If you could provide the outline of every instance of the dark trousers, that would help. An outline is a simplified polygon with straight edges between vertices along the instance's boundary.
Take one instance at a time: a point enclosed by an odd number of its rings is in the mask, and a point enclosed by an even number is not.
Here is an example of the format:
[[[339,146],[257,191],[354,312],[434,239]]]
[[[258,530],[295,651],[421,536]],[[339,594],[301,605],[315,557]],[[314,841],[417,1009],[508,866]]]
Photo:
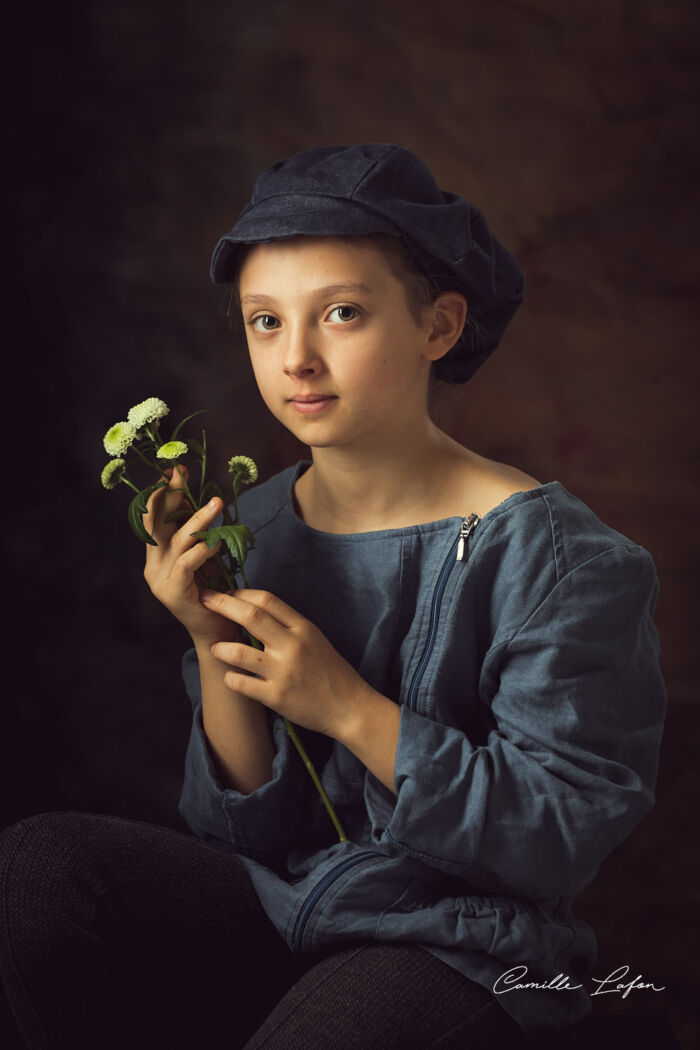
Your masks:
[[[17,1025],[29,1047],[102,1050],[168,1047],[287,1050],[393,1050],[520,1048],[526,1044],[521,1030],[491,994],[415,944],[360,942],[323,956],[296,958],[263,911],[247,872],[237,857],[215,849],[189,835],[141,822],[92,813],[52,812],[27,818],[5,829],[0,836],[0,971]]]

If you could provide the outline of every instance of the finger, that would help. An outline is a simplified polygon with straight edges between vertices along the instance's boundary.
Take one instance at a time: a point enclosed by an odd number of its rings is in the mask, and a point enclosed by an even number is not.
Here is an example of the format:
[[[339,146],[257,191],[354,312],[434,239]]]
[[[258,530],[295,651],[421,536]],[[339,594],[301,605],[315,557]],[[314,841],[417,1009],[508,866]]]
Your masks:
[[[181,552],[190,548],[200,541],[193,533],[206,529],[215,519],[221,510],[221,500],[217,497],[213,497],[204,507],[197,511],[183,523],[171,537],[171,545],[174,551]]]
[[[220,661],[229,665],[234,668],[243,670],[251,674],[264,676],[266,660],[270,659],[263,651],[242,643],[222,641],[213,644],[210,648],[213,655]]]
[[[224,683],[228,688],[249,698],[260,702],[269,708],[274,709],[267,683],[261,678],[238,671],[227,671],[224,676]]]
[[[164,521],[175,510],[185,507],[193,510],[185,494],[185,485],[190,474],[185,466],[179,464],[164,473],[169,478],[168,485],[163,489],[157,491],[163,494],[159,501],[159,511],[158,516]]]
[[[172,471],[166,471],[164,476],[160,480],[168,480],[168,485],[157,489],[149,496],[146,505],[146,513],[144,517],[144,526],[150,531],[159,530],[163,536],[171,535],[175,528],[164,530],[160,528],[166,524],[165,520],[173,511],[189,505],[184,497],[181,479],[172,477]]]
[[[249,603],[271,615],[283,626],[287,628],[299,627],[303,623],[307,621],[289,605],[273,594],[267,591],[248,588],[241,588],[235,593],[238,598]]]
[[[205,565],[207,561],[216,555],[220,550],[222,541],[219,541],[213,548],[209,548],[205,541],[200,541],[194,546],[179,556],[176,562],[173,570],[185,575],[192,575]]]
[[[147,555],[159,559],[163,557],[167,550],[172,535],[178,524],[169,524],[164,521],[166,516],[162,508],[163,498],[162,494],[164,490],[160,489],[158,493],[152,494],[156,497],[150,505],[150,509],[142,516],[143,526],[156,542],[157,546],[148,545]]]
[[[280,646],[288,637],[288,629],[266,610],[263,605],[256,605],[240,598],[240,590],[232,595],[226,595],[206,590],[200,597],[206,607],[242,626],[254,637],[267,646]],[[270,600],[275,596],[269,595]]]

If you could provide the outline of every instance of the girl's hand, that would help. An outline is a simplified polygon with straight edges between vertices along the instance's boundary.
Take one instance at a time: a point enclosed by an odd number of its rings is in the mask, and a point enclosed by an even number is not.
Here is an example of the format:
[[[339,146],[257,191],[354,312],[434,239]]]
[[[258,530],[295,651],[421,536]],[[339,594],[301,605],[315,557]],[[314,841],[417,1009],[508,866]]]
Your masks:
[[[233,668],[224,675],[225,684],[232,690],[257,700],[298,725],[342,740],[354,717],[374,691],[335,649],[318,628],[273,594],[262,590],[242,589],[229,596],[205,590],[201,600],[208,609],[246,628],[249,633],[265,645],[264,651],[239,642],[219,641],[210,648],[215,657]]]
[[[194,574],[219,552],[221,543],[210,550],[203,540],[197,540],[191,533],[207,528],[222,510],[221,499],[215,498],[183,522],[167,524],[165,519],[176,509],[192,509],[184,496],[181,478],[177,469],[164,472],[170,479],[168,486],[157,490],[150,496],[143,520],[145,527],[156,541],[157,546],[147,545],[144,577],[153,594],[183,624],[196,644],[210,645],[212,641],[224,638],[237,640],[242,637],[240,630],[231,621],[204,607],[200,601],[200,590]],[[187,469],[180,464],[179,469],[187,479]]]

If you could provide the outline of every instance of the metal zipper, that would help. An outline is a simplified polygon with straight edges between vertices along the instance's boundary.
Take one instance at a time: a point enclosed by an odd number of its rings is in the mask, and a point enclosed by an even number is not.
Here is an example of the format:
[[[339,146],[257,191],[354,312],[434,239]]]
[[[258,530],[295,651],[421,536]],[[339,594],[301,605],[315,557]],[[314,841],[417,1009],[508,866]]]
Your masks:
[[[467,541],[470,535],[480,520],[479,516],[473,513],[462,520],[459,534],[452,544],[439,574],[432,600],[431,606],[429,630],[425,648],[420,661],[415,671],[410,685],[406,702],[409,709],[415,709],[415,702],[419,686],[431,655],[436,636],[440,606],[449,575],[457,561],[466,561],[467,551]]]
[[[452,544],[439,574],[431,605],[429,633],[424,652],[413,676],[407,701],[409,707],[413,705],[418,688],[431,654],[437,630],[438,616],[442,597],[451,571],[457,561],[465,561],[467,553],[467,540],[480,520],[479,516],[473,513],[462,520],[459,534]],[[330,885],[345,871],[371,857],[386,855],[377,851],[367,850],[347,859],[326,873],[305,900],[298,914],[292,937],[292,949],[296,954],[300,954],[305,928],[311,913],[319,899]]]
[[[474,512],[462,521],[458,541],[458,545],[456,557],[456,561],[466,561],[466,542],[469,536],[478,523],[480,519]]]
[[[374,856],[382,857],[386,855],[377,851],[364,851],[354,856],[345,860],[327,873],[314,888],[306,899],[300,910],[296,921],[292,939],[292,948],[296,955],[300,953],[305,928],[309,917],[318,900],[328,887],[345,871],[368,858]]]

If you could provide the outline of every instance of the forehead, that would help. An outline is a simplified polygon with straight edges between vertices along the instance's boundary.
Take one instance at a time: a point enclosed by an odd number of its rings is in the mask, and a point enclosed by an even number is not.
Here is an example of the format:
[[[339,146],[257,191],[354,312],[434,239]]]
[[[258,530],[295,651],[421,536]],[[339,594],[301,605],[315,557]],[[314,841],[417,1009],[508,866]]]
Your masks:
[[[239,271],[239,285],[241,293],[255,282],[256,286],[261,282],[270,281],[276,283],[281,277],[292,278],[299,284],[311,284],[322,278],[327,283],[331,281],[353,280],[362,283],[383,286],[393,278],[383,254],[373,245],[350,238],[338,237],[317,237],[303,236],[258,244],[249,248]]]

